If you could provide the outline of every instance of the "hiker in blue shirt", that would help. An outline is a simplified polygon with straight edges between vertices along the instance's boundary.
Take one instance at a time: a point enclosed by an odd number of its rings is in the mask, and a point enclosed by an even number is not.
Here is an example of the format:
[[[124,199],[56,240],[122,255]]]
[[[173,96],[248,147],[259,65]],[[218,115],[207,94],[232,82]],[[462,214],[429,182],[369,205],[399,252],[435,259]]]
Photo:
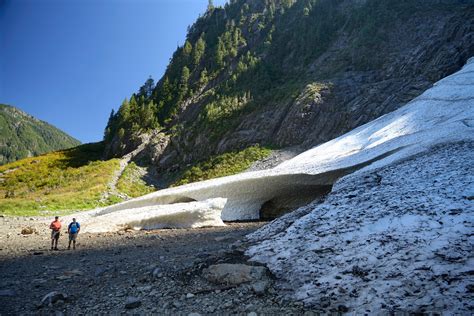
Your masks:
[[[80,225],[78,221],[77,223],[75,218],[73,218],[71,223],[68,225],[69,243],[68,249],[70,249],[71,246],[71,242],[73,242],[73,248],[75,251],[76,247],[76,242],[77,236],[80,231]]]

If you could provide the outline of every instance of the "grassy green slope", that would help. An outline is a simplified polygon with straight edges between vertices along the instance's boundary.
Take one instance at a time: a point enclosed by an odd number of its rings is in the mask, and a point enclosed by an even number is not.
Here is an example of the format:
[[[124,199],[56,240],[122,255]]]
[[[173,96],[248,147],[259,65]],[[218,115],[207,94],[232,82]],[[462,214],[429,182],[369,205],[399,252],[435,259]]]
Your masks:
[[[215,156],[203,162],[197,163],[184,170],[178,177],[178,180],[172,185],[175,186],[220,177],[236,174],[244,171],[250,167],[253,163],[270,155],[272,150],[258,146],[252,146],[240,151],[230,152]]]
[[[0,167],[0,214],[7,215],[32,215],[65,214],[80,210],[88,209],[120,202],[122,198],[112,195],[104,199],[105,194],[109,189],[109,184],[113,179],[115,174],[119,168],[119,159],[101,160],[103,149],[103,143],[93,143],[79,146],[71,149],[54,152],[39,156],[23,159]],[[136,191],[138,186],[140,194],[149,193],[152,189],[148,187],[138,177],[128,177],[125,172],[120,178],[119,193],[128,193]]]
[[[14,107],[2,104],[0,104],[0,165],[27,157],[39,155],[48,152],[78,146],[80,142],[51,125],[45,122],[38,120],[33,117]]]

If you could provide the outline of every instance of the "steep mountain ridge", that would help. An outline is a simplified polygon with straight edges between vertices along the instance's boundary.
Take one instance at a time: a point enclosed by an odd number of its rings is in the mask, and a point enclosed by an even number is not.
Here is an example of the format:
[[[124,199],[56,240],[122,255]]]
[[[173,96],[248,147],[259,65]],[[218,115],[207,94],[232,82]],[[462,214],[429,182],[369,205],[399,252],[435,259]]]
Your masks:
[[[175,52],[165,74],[155,87],[149,80],[132,99],[111,116],[106,134],[107,156],[121,156],[140,145],[139,135],[154,129],[162,130],[155,142],[158,146],[148,146],[143,161],[156,167],[158,174],[179,170],[184,166],[208,159],[212,155],[243,148],[256,144],[278,147],[297,145],[304,149],[336,137],[383,114],[394,110],[420,94],[438,80],[458,70],[474,52],[474,6],[471,1],[357,1],[353,0],[323,1],[263,1],[241,0],[232,1],[223,8],[209,8],[190,29],[185,44]],[[149,110],[156,114],[156,122],[140,123],[140,114]]]
[[[57,128],[26,113],[12,106],[0,104],[0,165],[18,160],[24,158],[39,155],[48,152],[78,146],[80,142]]]

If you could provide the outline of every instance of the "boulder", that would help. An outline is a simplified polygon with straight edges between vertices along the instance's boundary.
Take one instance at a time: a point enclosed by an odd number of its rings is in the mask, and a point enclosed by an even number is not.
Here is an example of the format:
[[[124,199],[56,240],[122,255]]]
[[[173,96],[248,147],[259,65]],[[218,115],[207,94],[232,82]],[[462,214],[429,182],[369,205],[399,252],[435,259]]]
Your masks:
[[[223,284],[237,285],[243,283],[264,280],[268,278],[267,268],[262,266],[253,266],[242,264],[215,264],[217,265],[212,265],[203,271],[203,277],[209,281],[214,283]]]

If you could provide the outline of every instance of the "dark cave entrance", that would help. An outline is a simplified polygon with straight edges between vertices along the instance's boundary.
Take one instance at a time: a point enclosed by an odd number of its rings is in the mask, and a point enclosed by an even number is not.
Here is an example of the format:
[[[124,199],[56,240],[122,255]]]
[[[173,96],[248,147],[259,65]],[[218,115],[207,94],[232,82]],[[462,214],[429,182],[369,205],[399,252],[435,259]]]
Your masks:
[[[324,196],[331,192],[332,185],[296,185],[287,187],[285,191],[279,194],[273,198],[265,202],[262,206],[259,212],[259,218],[262,220],[272,220],[305,205],[310,203],[316,199]]]

